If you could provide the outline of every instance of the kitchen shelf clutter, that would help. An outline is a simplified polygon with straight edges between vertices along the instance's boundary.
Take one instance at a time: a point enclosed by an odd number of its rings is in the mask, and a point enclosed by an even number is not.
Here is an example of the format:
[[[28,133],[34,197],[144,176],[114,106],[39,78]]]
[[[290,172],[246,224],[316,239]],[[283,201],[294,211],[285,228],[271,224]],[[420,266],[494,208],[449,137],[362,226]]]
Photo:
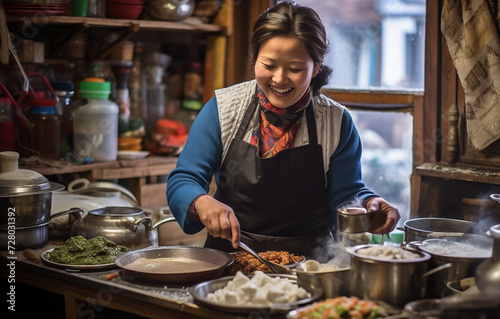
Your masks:
[[[7,14],[6,20],[9,34],[17,52],[18,62],[14,53],[9,55],[9,64],[0,66],[0,83],[6,85],[0,91],[0,108],[10,113],[9,124],[15,124],[16,135],[28,135],[29,129],[18,121],[16,111],[28,115],[32,111],[31,104],[18,109],[18,103],[23,92],[23,74],[40,74],[45,82],[40,90],[40,79],[28,78],[36,95],[28,95],[28,99],[64,99],[65,106],[55,105],[55,113],[59,115],[61,136],[69,130],[63,128],[63,111],[81,100],[79,84],[90,77],[103,79],[111,84],[109,100],[119,106],[119,118],[118,151],[132,155],[104,161],[90,159],[77,153],[76,145],[69,145],[73,139],[61,145],[61,155],[46,159],[37,152],[36,145],[17,140],[16,149],[4,148],[0,143],[0,151],[8,150],[17,151],[21,154],[21,164],[40,173],[65,184],[76,178],[85,177],[91,181],[108,180],[125,184],[136,196],[141,206],[148,208],[158,208],[166,205],[165,192],[167,175],[175,166],[177,156],[187,135],[190,124],[199,110],[184,110],[183,103],[188,99],[191,106],[194,98],[201,107],[211,96],[214,90],[225,85],[226,62],[225,58],[228,39],[228,24],[232,18],[231,1],[188,1],[192,4],[210,6],[217,4],[217,10],[210,10],[210,16],[192,15],[183,19],[161,20],[142,15],[137,19],[119,19],[93,15],[81,16],[41,11],[35,14]],[[140,144],[132,149],[120,148],[125,139],[140,139]],[[66,0],[66,9],[67,14],[71,14],[71,2]],[[54,90],[46,90],[48,81]],[[69,117],[76,113],[72,107]],[[7,100],[6,95],[12,95],[13,99]]]

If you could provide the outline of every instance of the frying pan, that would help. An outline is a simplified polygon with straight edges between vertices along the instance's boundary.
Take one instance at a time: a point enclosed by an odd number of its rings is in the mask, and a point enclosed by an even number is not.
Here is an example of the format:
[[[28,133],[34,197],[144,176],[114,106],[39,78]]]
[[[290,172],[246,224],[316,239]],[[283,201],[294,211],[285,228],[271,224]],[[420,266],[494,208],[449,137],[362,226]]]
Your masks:
[[[121,268],[123,278],[127,280],[141,281],[156,284],[167,284],[180,285],[193,284],[221,277],[225,269],[234,262],[234,257],[229,253],[213,249],[198,247],[176,246],[160,246],[156,247],[149,247],[128,252],[119,256],[115,260],[115,264]],[[185,272],[166,273],[149,272],[128,269],[125,267],[141,257],[146,259],[163,258],[185,258],[189,260],[194,264],[201,262],[207,262],[215,265],[218,267],[205,270],[201,269],[194,271],[187,266]]]

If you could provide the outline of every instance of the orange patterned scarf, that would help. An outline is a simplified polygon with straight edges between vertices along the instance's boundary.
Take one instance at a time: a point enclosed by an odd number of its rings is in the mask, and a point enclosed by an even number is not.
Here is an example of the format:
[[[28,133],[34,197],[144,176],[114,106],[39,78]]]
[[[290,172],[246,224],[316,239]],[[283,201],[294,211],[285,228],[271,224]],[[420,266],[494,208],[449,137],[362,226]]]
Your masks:
[[[293,143],[299,125],[299,121],[303,113],[311,98],[309,89],[293,106],[285,108],[277,108],[273,106],[265,96],[259,87],[258,89],[258,97],[260,108],[259,116],[257,118],[252,132],[251,145],[259,145],[259,153],[261,157],[266,158],[272,157],[282,150],[290,148]]]

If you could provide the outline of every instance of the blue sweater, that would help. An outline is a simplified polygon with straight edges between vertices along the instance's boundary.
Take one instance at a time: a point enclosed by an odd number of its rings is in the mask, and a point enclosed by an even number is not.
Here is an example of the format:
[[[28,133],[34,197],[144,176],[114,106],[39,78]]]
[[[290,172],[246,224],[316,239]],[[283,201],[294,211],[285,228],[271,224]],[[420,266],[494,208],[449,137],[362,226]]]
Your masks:
[[[222,153],[221,131],[216,98],[215,97],[208,101],[196,118],[189,133],[186,144],[178,158],[177,167],[168,175],[166,196],[169,207],[172,213],[176,218],[184,232],[188,234],[194,234],[202,230],[204,226],[201,222],[189,214],[188,209],[193,200],[200,194],[207,194],[213,176],[217,184],[221,165]],[[340,142],[330,159],[330,164],[326,175],[328,200],[331,216],[331,228],[335,234],[337,221],[337,208],[354,201],[361,202],[377,194],[365,187],[361,179],[361,166],[360,162],[362,147],[360,137],[349,113],[346,109],[343,113]]]

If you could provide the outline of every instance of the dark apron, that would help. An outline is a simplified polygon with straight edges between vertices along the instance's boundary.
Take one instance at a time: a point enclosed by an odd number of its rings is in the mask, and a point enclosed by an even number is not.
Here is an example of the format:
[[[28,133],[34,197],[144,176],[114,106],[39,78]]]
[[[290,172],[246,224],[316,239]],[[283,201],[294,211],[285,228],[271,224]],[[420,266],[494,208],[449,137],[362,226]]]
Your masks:
[[[329,260],[326,247],[334,240],[329,228],[330,214],[328,208],[322,148],[317,142],[316,127],[312,102],[306,108],[309,139],[309,144],[284,150],[270,158],[259,158],[257,147],[241,140],[256,108],[249,105],[235,137],[232,142],[221,168],[217,192],[214,197],[232,208],[240,224],[241,230],[241,240],[257,251],[277,250],[298,254],[321,261]],[[228,240],[208,236],[204,246],[230,252],[234,250]]]

